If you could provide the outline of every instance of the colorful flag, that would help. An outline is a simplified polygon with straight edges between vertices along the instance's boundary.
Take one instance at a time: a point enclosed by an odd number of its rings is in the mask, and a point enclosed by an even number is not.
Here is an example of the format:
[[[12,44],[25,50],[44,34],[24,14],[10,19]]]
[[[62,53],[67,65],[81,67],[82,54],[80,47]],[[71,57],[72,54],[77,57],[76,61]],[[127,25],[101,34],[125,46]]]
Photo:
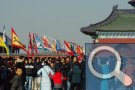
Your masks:
[[[64,49],[59,40],[56,40],[56,50],[59,51],[63,51]]]
[[[34,52],[32,42],[31,33],[29,31],[29,39],[28,52],[31,53],[33,57],[34,56]],[[32,52],[30,52],[30,51],[31,51]]]
[[[25,48],[25,47],[26,46],[21,43],[19,38],[15,32],[13,28],[12,29],[12,45],[13,47],[22,48],[22,49]]]
[[[65,49],[67,52],[67,54],[72,55],[74,55],[73,51],[71,50],[71,46],[69,42],[65,41],[64,42]]]
[[[26,49],[25,47],[26,46],[21,43],[19,38],[13,28],[12,29],[12,47],[15,47],[23,49],[25,51],[26,51],[26,52],[29,58],[30,55],[28,51]]]
[[[31,48],[32,48],[32,42],[31,37],[31,33],[29,31],[29,43],[28,47]]]
[[[3,40],[9,51],[8,41],[6,37],[5,25],[4,24],[3,31]],[[9,52],[10,54],[10,51]]]
[[[46,36],[44,34],[43,42],[44,40],[44,47],[49,49],[50,51],[52,48],[52,46]]]
[[[77,56],[76,50],[75,49],[76,45],[77,44],[73,43],[70,42],[72,52],[74,53],[74,56]]]
[[[84,54],[83,53],[83,49],[79,44],[76,48],[76,53],[80,55]]]
[[[4,24],[3,31],[3,40],[5,44],[6,42],[6,35],[5,30],[5,26]]]
[[[38,53],[36,42],[34,32],[33,34],[33,47],[36,53],[37,55]]]
[[[78,55],[78,60],[81,60],[83,58],[84,58],[83,46],[82,48],[79,44],[76,48],[76,52]]]
[[[44,46],[42,39],[36,34],[35,35],[35,39],[37,48],[39,49],[43,49],[44,50],[45,49]]]
[[[1,37],[0,38],[0,46],[5,48],[6,50],[7,55],[9,55],[9,50],[5,44]]]
[[[51,48],[52,46],[51,50],[52,48],[52,51],[56,51],[56,40],[53,38],[49,37],[52,41]]]

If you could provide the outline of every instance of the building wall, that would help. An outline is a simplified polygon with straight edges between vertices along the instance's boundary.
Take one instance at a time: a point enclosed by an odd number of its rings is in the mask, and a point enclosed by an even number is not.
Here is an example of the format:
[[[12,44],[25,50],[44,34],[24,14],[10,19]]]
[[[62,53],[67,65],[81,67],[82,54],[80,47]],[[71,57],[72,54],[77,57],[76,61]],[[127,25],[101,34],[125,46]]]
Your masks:
[[[135,43],[135,38],[99,38],[95,40],[95,43]]]

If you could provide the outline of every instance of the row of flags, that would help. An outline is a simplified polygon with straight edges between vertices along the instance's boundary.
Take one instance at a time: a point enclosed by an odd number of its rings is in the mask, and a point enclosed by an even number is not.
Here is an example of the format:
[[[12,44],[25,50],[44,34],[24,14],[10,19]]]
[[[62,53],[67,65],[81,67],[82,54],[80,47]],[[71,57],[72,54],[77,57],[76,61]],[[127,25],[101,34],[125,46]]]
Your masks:
[[[41,50],[42,50],[46,52],[46,51],[51,52],[58,52],[60,51],[68,55],[81,56],[83,57],[84,53],[83,52],[83,47],[72,42],[64,41],[64,45],[61,44],[59,40],[49,37],[48,39],[44,34],[44,37],[42,37],[34,33],[30,33],[29,31],[29,39],[28,50],[27,50],[25,45],[20,41],[20,39],[16,33],[14,29],[15,28],[11,28],[12,38],[12,47],[16,47],[22,49],[26,52],[28,56],[34,56],[34,54],[38,54],[40,49]],[[9,49],[7,43],[5,31],[5,27],[4,25],[3,32],[3,38],[0,38],[0,46],[4,47],[5,48],[6,48],[7,55],[9,55]],[[50,41],[51,39],[52,43]]]

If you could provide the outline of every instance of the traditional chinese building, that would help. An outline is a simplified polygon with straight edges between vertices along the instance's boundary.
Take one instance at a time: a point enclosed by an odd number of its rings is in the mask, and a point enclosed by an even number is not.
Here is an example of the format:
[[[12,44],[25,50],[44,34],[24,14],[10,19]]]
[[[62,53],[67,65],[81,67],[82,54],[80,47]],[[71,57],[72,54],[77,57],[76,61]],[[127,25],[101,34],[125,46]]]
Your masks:
[[[118,6],[114,6],[112,11],[110,15],[104,20],[95,24],[92,24],[89,26],[81,28],[81,32],[87,35],[89,35],[93,38],[93,42],[96,43],[135,43],[135,9],[118,9]],[[135,0],[132,0],[128,2],[130,4],[135,7]]]

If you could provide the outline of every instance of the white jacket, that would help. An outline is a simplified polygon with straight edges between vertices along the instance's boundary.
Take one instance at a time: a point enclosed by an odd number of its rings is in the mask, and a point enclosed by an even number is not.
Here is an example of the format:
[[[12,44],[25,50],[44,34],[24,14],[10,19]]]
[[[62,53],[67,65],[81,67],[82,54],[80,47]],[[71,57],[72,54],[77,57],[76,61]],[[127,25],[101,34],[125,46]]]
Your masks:
[[[48,66],[44,66],[36,73],[40,76],[42,76],[41,81],[41,90],[51,90],[51,83],[50,79],[49,74],[53,75],[54,73],[50,67]]]

